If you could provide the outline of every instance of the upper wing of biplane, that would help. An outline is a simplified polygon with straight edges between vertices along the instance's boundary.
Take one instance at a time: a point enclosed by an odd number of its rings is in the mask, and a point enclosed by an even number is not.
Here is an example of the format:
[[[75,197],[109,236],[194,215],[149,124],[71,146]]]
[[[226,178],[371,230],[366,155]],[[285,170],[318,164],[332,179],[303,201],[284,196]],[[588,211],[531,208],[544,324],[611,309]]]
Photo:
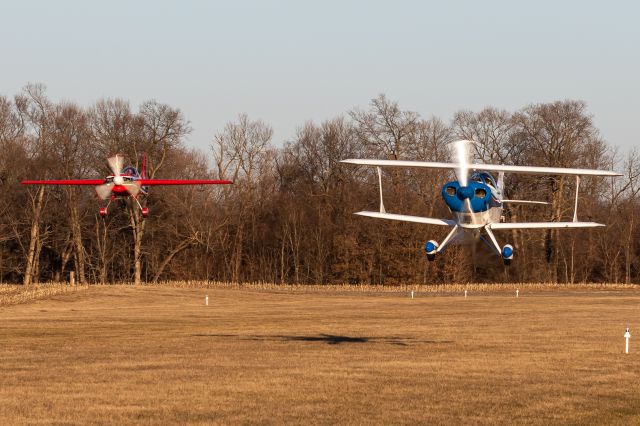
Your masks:
[[[484,164],[467,164],[468,170],[476,170],[500,172],[528,174],[570,175],[583,176],[621,176],[621,174],[613,171],[588,169],[548,167],[528,166],[500,165]],[[460,166],[459,163],[432,162],[401,160],[383,160],[361,159],[347,159],[340,162],[352,164],[376,166],[380,167],[384,166],[399,167],[411,167],[458,170]]]

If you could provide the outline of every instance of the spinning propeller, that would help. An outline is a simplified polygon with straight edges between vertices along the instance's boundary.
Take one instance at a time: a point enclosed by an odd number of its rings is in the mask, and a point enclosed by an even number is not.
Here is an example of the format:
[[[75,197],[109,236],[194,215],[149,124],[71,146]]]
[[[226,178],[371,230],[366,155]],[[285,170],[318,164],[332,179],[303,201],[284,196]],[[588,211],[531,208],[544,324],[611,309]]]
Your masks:
[[[113,173],[113,181],[99,185],[95,187],[96,192],[101,199],[106,200],[111,196],[114,185],[123,186],[131,196],[136,197],[139,193],[141,189],[141,183],[137,181],[128,181],[121,175],[121,171],[124,165],[124,157],[121,155],[116,155],[107,159],[110,168]]]
[[[466,187],[468,184],[468,178],[470,158],[468,146],[474,142],[466,140],[460,140],[452,143],[452,147],[454,152],[454,156],[457,161],[458,165],[458,169],[456,171],[456,175],[461,187]]]
[[[474,194],[472,188],[468,187],[469,181],[469,166],[471,158],[469,147],[474,142],[467,140],[459,140],[451,144],[454,156],[458,164],[458,167],[455,172],[460,186],[458,195],[464,199],[463,204],[464,202],[465,213],[473,213],[471,203],[471,199]]]

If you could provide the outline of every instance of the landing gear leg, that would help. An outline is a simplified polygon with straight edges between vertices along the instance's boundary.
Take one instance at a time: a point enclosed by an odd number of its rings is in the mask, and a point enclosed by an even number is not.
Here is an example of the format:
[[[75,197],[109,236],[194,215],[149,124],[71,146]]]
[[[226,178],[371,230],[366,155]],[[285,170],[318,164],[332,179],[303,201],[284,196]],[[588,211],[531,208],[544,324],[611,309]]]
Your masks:
[[[108,212],[108,207],[109,207],[111,203],[115,198],[116,197],[112,196],[106,206],[100,208],[99,212],[101,217],[104,218],[107,216]]]
[[[484,228],[486,233],[489,238],[489,241],[483,238],[483,239],[491,248],[496,254],[501,255],[501,249],[491,229],[487,226]]]
[[[483,238],[484,241],[488,243],[495,253],[502,257],[505,266],[509,266],[513,258],[513,246],[507,244],[501,249],[492,231],[488,225],[484,228],[489,238],[489,243]]]
[[[441,252],[449,245],[456,240],[459,235],[460,228],[456,225],[445,238],[439,246],[436,241],[432,240],[428,241],[425,245],[425,253],[426,251],[428,261],[434,261],[436,254]]]
[[[452,243],[459,237],[460,233],[459,234],[460,229],[458,225],[456,225],[445,238],[442,242],[439,247],[437,247],[436,253],[440,253],[440,252],[444,251],[447,246]]]
[[[133,197],[136,202],[138,205],[141,211],[142,216],[143,218],[147,218],[149,213],[149,211],[148,207],[142,207],[137,197]]]

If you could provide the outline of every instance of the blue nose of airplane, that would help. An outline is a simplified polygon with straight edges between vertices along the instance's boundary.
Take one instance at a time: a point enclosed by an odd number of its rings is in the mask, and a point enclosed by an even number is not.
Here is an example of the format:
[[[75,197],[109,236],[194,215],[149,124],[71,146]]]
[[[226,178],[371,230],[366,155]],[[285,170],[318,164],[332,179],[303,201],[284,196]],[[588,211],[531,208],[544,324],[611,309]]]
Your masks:
[[[486,211],[490,206],[491,202],[491,189],[486,185],[482,183],[473,181],[469,182],[467,186],[460,186],[459,181],[453,181],[445,184],[442,189],[442,195],[445,202],[450,209],[455,212],[472,212],[474,213]]]
[[[464,186],[466,187],[459,187],[457,193],[458,198],[462,200],[469,198],[472,198],[474,195],[474,188],[473,188],[469,186]]]

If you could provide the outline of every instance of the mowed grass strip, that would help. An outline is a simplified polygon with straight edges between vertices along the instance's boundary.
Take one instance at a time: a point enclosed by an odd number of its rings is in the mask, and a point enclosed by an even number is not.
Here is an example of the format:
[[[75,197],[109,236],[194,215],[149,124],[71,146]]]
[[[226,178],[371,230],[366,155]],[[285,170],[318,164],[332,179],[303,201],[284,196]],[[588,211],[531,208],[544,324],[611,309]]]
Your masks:
[[[0,309],[0,416],[5,424],[42,423],[68,424],[175,423],[211,424],[216,423],[454,423],[477,424],[514,423],[603,423],[640,424],[640,292],[635,290],[573,291],[509,294],[439,295],[391,293],[381,294],[332,292],[292,293],[265,290],[106,286]],[[628,323],[632,328],[631,353],[625,356],[623,333]],[[205,294],[209,295],[209,307],[204,305]]]

